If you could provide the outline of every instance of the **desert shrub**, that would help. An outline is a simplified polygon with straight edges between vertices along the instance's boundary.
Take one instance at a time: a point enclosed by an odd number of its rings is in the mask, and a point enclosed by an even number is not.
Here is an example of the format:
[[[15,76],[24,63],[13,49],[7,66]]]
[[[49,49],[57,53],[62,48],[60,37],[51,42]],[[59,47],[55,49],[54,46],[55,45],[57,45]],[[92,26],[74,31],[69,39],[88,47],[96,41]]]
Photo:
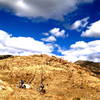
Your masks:
[[[5,63],[0,63],[0,70],[9,70],[10,69],[8,65]]]
[[[80,74],[82,74],[82,72],[80,71],[77,72]]]
[[[82,100],[78,97],[76,97],[71,100]]]
[[[12,81],[13,82],[15,83],[19,81],[20,80],[24,80],[28,83],[30,83],[33,79],[34,81],[35,73],[27,72],[29,71],[25,72],[20,70],[15,70],[17,71],[12,71],[9,73],[9,77]]]

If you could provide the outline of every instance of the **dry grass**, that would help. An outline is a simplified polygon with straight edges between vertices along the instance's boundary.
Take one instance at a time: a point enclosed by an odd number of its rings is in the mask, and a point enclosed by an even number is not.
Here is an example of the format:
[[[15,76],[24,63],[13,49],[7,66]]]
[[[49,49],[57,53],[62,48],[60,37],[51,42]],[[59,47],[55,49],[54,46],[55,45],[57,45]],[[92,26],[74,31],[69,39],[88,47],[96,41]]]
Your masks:
[[[9,85],[7,86],[13,89],[12,90],[12,91],[8,89],[6,90],[0,90],[0,100],[79,100],[78,97],[81,100],[100,100],[100,79],[90,75],[90,72],[89,72],[85,69],[75,64],[70,63],[61,59],[54,57],[50,57],[46,55],[33,55],[35,56],[23,57],[19,57],[19,56],[11,58],[0,60],[0,79]],[[22,78],[24,80],[31,85],[31,89],[22,89],[15,87]],[[43,82],[46,92],[44,95],[42,95],[38,92],[38,88],[41,80],[41,73],[43,76],[44,81]]]

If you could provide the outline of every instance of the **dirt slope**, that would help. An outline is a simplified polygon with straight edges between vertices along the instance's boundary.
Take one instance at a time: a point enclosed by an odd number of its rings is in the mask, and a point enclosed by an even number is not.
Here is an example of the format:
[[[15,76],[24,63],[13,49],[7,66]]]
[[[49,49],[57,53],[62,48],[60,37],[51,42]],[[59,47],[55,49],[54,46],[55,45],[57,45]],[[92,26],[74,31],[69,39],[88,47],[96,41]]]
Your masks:
[[[100,100],[100,78],[96,77],[91,74],[92,72],[87,70],[87,68],[79,66],[79,65],[72,63],[66,61],[59,58],[57,58],[53,56],[52,57],[45,55],[34,55],[32,56],[22,56],[24,57],[17,56],[13,57],[15,56],[9,57],[10,58],[0,60],[0,89],[0,100]],[[30,84],[31,88],[29,89],[21,89],[16,87],[20,79],[22,79],[26,81],[26,83]],[[44,86],[46,93],[44,94],[40,94],[38,90],[41,80],[41,75],[42,77]]]

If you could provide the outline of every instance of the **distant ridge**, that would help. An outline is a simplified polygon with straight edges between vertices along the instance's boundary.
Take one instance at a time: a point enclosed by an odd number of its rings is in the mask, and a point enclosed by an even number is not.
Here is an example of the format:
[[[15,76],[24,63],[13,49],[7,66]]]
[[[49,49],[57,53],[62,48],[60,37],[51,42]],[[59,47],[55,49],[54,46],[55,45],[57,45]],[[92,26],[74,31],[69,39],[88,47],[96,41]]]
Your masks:
[[[100,63],[90,61],[86,61],[81,60],[77,61],[76,60],[75,64],[79,65],[85,68],[86,68],[91,71],[95,74],[100,77]]]
[[[11,55],[0,55],[0,60],[5,59],[13,56]]]

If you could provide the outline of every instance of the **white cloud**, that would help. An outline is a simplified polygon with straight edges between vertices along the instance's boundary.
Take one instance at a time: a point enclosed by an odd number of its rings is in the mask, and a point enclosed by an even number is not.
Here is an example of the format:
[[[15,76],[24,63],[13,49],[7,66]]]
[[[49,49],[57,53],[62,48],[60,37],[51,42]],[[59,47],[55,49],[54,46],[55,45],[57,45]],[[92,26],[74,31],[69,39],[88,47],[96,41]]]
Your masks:
[[[85,32],[82,32],[81,36],[84,37],[100,37],[100,20],[98,21],[97,21],[91,24]]]
[[[80,20],[75,21],[72,25],[71,28],[71,29],[76,30],[78,31],[80,27],[81,28],[87,27],[85,26],[89,23],[88,22],[89,17],[85,17],[87,18],[84,18]]]
[[[9,8],[8,9],[13,11],[16,15],[20,16],[31,17],[42,17],[48,19],[48,18],[57,19],[61,19],[63,16],[64,15],[76,9],[77,9],[78,6],[77,5],[81,3],[90,3],[94,1],[95,0],[0,0],[0,6],[3,7],[5,6],[5,8]]]
[[[75,49],[78,48],[84,48],[88,47],[88,44],[87,43],[83,41],[78,41],[80,42],[76,42],[76,43],[71,45],[70,47],[74,49],[75,47]]]
[[[49,54],[53,51],[53,47],[45,44],[43,42],[35,40],[34,38],[28,37],[13,37],[6,32],[2,30],[0,30],[0,54],[5,54],[20,55],[27,55],[37,53],[42,53]]]
[[[41,40],[47,42],[54,42],[58,39],[55,38],[60,37],[68,37],[68,34],[65,34],[65,30],[61,30],[60,28],[54,28],[52,29],[48,32],[47,33],[43,33],[44,36],[48,36],[46,38],[42,38]]]
[[[48,36],[49,36],[49,33],[43,33],[43,35]]]
[[[65,35],[65,30],[60,30],[60,28],[54,28],[50,30],[50,33],[56,37],[64,37]]]
[[[53,36],[50,36],[46,38],[45,38],[40,39],[46,42],[55,42],[56,40],[57,39]]]
[[[79,60],[87,60],[96,62],[100,62],[100,40],[97,40],[89,42],[80,41],[76,42],[76,43],[71,45],[69,50],[61,50],[60,48],[59,53],[60,51],[63,55],[63,58],[69,60],[67,61],[72,61],[73,62]]]

